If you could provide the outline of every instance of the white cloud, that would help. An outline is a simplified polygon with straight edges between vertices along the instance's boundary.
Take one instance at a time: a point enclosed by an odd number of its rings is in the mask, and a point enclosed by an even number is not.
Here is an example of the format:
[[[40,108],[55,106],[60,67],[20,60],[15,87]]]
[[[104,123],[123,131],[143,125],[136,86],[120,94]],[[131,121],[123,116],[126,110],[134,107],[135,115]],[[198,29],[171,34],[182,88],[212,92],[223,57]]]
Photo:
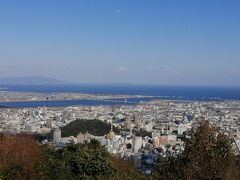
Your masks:
[[[154,68],[150,66],[146,66],[148,67],[140,67],[142,68],[137,67],[131,68],[131,71],[134,72],[149,72],[154,70]],[[122,72],[130,71],[128,70],[130,69],[126,67],[121,65],[121,67],[120,65],[117,69],[117,71]]]
[[[163,70],[166,72],[170,72],[172,69],[168,67]]]
[[[152,71],[153,69],[153,67],[146,67],[145,70],[148,71]]]
[[[123,66],[119,66],[118,69],[118,71],[123,72],[127,71],[127,68]]]
[[[120,9],[116,9],[115,12],[117,14],[121,13],[121,10]]]
[[[133,69],[138,72],[148,71],[152,71],[153,69],[153,67],[147,66],[149,67],[144,67]]]

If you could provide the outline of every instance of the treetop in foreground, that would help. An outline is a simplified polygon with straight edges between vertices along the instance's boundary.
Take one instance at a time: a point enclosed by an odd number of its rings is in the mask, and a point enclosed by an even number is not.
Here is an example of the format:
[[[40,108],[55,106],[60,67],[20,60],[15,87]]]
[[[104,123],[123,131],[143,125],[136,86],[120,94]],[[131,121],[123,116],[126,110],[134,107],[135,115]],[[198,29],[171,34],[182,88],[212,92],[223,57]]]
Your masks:
[[[232,143],[231,139],[220,132],[212,125],[207,121],[203,121],[205,122],[200,123],[198,127],[192,130],[191,136],[192,137],[186,140],[185,149],[182,153],[176,156],[171,156],[167,158],[162,160],[159,166],[157,176],[163,179],[227,179],[232,180],[240,178],[239,173],[240,169],[238,160],[233,151],[232,147]]]

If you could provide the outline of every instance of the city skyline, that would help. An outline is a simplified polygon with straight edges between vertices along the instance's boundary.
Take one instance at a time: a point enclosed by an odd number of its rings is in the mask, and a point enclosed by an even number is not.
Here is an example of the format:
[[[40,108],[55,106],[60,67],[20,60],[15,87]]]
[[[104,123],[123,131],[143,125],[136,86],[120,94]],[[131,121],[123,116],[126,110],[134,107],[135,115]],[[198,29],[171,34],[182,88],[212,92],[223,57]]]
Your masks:
[[[0,38],[0,56],[1,62],[0,77],[18,77],[41,76],[62,80],[73,83],[95,83],[99,84],[114,83],[170,85],[202,85],[225,86],[240,86],[240,68],[240,43],[240,26],[238,22],[240,17],[240,1],[192,1],[188,0],[180,1],[106,1],[102,2],[98,1],[43,1],[35,2],[26,0],[24,4],[19,1],[0,2],[0,25],[1,29]]]

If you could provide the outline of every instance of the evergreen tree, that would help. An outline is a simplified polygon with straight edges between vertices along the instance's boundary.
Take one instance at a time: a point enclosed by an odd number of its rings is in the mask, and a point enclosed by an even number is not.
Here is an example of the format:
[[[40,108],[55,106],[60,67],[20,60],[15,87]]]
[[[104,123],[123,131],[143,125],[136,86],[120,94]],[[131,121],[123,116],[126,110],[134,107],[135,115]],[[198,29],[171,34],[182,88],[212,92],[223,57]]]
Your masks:
[[[115,174],[117,170],[114,166],[110,158],[110,156],[104,147],[100,145],[99,141],[93,140],[88,144],[80,144],[67,146],[59,150],[55,150],[48,147],[45,147],[42,154],[42,160],[38,163],[39,179],[80,179],[92,178],[109,177],[114,174]]]
[[[233,152],[231,140],[229,138],[219,131],[207,121],[204,121],[193,131],[190,139],[187,139],[185,146],[185,150],[180,154],[176,157],[172,156],[162,160],[159,166],[157,176],[163,179],[227,179],[232,180],[240,178],[239,173],[240,168],[237,163],[237,159]]]

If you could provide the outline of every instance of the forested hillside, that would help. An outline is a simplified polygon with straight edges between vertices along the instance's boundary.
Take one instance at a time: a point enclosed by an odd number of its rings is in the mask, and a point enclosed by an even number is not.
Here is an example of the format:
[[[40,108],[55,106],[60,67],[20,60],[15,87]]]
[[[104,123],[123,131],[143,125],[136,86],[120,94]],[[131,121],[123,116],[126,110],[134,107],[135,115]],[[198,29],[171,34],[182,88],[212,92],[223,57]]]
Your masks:
[[[78,119],[61,128],[63,137],[73,136],[77,136],[77,135],[79,132],[84,133],[88,132],[89,133],[96,136],[102,136],[108,134],[111,129],[111,125],[108,123],[103,122],[99,120],[82,120]],[[120,131],[117,128],[113,127],[113,131],[117,133]]]

